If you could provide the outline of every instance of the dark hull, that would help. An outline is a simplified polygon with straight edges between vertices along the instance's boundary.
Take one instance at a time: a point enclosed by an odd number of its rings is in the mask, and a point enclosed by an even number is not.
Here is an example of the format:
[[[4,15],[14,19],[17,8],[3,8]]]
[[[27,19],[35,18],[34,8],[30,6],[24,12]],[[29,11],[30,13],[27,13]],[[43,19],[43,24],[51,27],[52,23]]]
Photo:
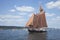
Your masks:
[[[43,30],[38,31],[34,30],[27,30],[32,33],[33,32],[48,32],[46,31],[41,31]]]

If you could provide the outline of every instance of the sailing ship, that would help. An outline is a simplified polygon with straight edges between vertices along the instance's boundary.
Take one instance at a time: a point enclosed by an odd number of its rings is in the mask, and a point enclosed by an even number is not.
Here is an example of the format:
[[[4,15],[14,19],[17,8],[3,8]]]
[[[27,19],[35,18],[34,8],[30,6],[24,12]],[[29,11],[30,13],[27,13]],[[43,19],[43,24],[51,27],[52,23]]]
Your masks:
[[[26,24],[26,27],[28,27],[28,31],[31,32],[46,32],[47,30],[47,24],[45,15],[45,11],[43,10],[42,6],[40,6],[39,13],[35,14],[33,13],[29,20]]]

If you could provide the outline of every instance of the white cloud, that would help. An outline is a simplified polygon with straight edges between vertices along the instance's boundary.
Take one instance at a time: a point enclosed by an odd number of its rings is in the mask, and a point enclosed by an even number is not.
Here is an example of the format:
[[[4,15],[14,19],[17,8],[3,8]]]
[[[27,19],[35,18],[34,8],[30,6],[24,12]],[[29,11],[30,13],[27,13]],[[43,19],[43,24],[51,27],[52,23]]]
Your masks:
[[[34,7],[28,6],[15,6],[17,5],[14,6],[15,8],[8,11],[13,12],[18,11],[23,12],[33,12],[35,10]]]
[[[46,13],[46,16],[50,16],[51,17],[57,14],[51,13]]]
[[[28,13],[21,12],[23,13],[19,13],[19,15],[24,16],[26,16]]]
[[[48,18],[50,19],[48,21],[47,19],[48,27],[53,28],[60,28],[60,16],[55,15],[57,16],[55,17]]]
[[[11,25],[9,26],[13,25],[11,26],[16,25],[20,25],[26,22],[24,21],[26,20],[23,16],[15,15],[0,15],[0,22],[1,24],[0,25]]]
[[[15,15],[0,15],[0,18],[4,18],[2,19],[7,18],[13,18],[11,19],[16,18],[21,18],[23,16]]]
[[[2,15],[0,16],[0,22],[11,22],[12,23],[12,22],[18,22],[18,21],[21,21],[23,18],[20,17],[20,16],[6,15],[4,16],[4,15]],[[20,19],[19,19],[20,18]],[[21,19],[21,20],[20,19]]]
[[[60,16],[56,15],[58,14],[52,13],[46,13],[47,19],[46,17],[47,21],[48,28],[60,28]]]
[[[12,12],[15,12],[17,10],[14,9],[12,9],[8,11]]]
[[[59,19],[60,19],[60,16],[55,17]]]
[[[23,24],[24,25],[25,22],[27,22],[27,20],[31,16],[31,12],[33,12],[35,9],[32,7],[31,6],[16,6],[15,4],[14,9],[9,10],[10,12],[15,12],[16,11],[18,12],[17,15],[0,15],[0,22],[2,22],[8,24],[8,25],[11,24],[11,25],[16,23],[19,25]],[[19,22],[20,24],[18,24]],[[25,17],[25,16],[27,16]],[[30,12],[30,13],[29,12]],[[26,18],[27,17],[27,18]]]
[[[60,21],[60,16],[56,16],[58,17],[52,18],[53,21],[58,22]]]
[[[50,9],[55,8],[56,8],[60,9],[60,0],[56,0],[58,1],[53,2],[55,1],[48,2],[46,5],[46,7]]]
[[[16,10],[23,12],[33,12],[34,10],[34,8],[30,6],[21,6],[19,7],[15,6]]]
[[[33,16],[32,15],[32,13],[27,16],[29,17]]]

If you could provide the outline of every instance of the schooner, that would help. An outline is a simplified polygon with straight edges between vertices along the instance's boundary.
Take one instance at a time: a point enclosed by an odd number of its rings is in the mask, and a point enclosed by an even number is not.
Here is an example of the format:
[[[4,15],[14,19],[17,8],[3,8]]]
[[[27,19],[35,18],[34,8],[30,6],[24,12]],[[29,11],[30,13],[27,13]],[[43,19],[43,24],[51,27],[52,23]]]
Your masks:
[[[47,31],[47,24],[45,15],[45,11],[43,10],[42,6],[40,6],[39,13],[35,14],[32,14],[32,15],[26,24],[26,27],[28,27],[28,31],[31,32],[43,32]]]

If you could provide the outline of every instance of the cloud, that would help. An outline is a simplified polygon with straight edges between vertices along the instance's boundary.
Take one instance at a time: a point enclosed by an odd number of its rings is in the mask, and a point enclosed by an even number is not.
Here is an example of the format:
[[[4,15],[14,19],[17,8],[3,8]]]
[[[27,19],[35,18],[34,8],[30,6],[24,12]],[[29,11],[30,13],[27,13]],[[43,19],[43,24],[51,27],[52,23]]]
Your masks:
[[[60,21],[60,16],[56,16],[58,17],[52,18],[53,21],[58,22]]]
[[[7,18],[13,18],[11,19],[16,18],[21,18],[23,16],[15,15],[0,15],[0,18],[4,18],[2,19]]]
[[[17,12],[17,15],[0,15],[0,22],[2,22],[6,24],[7,26],[7,24],[10,25],[8,24],[14,25],[12,24],[18,25],[16,24],[21,25],[23,24],[24,26],[25,24],[28,20],[27,19],[32,15],[31,11],[32,13],[35,9],[33,7],[29,6],[17,6],[15,5],[13,9],[9,10],[11,12]],[[30,12],[30,13],[29,14],[29,12]],[[19,23],[21,24],[18,24]]]
[[[32,13],[27,16],[29,17],[33,16],[32,15]]]
[[[23,21],[23,17],[16,15],[18,16],[12,15],[7,15],[3,16],[5,15],[0,15],[0,22],[14,22]]]
[[[46,17],[47,16],[51,17],[57,14],[52,13],[46,13]]]
[[[46,5],[47,8],[49,9],[56,8],[60,9],[60,0],[56,0],[58,1],[53,2],[55,1],[48,2]]]
[[[52,13],[46,13],[46,15],[47,19],[46,17],[47,21],[48,28],[60,28],[60,16],[56,15],[58,14]]]
[[[0,25],[6,25],[13,26],[13,25],[17,26],[25,23],[26,19],[22,16],[18,15],[0,15]]]
[[[29,6],[21,6],[19,7],[15,6],[16,10],[17,10],[21,12],[33,12],[35,9],[33,7]]]
[[[19,15],[21,16],[25,16],[29,14],[27,13],[22,12],[22,14],[20,11]]]
[[[51,18],[47,19],[47,23],[49,28],[60,28],[60,16],[56,15],[55,16],[57,17],[52,16]]]
[[[15,12],[17,10],[14,9],[12,9],[8,11],[12,12]]]
[[[8,11],[13,12],[18,11],[23,12],[33,12],[35,10],[34,7],[28,6],[15,6],[17,5],[14,6],[15,8]]]

